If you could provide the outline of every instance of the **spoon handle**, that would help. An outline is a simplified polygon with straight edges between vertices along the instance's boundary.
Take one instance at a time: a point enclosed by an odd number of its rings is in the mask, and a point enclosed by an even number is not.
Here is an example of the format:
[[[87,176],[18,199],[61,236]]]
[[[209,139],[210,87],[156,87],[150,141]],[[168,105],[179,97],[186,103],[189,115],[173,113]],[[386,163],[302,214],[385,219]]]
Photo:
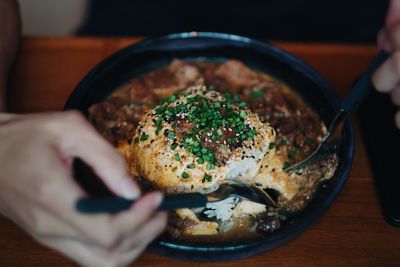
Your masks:
[[[78,212],[83,213],[90,214],[105,213],[117,213],[129,209],[135,202],[135,200],[131,200],[119,197],[86,197],[78,200],[75,207]],[[157,210],[160,211],[165,211],[178,209],[185,208],[204,207],[208,201],[206,195],[198,193],[186,193],[184,194],[173,194],[165,195],[163,201]]]
[[[357,81],[351,90],[346,97],[342,104],[342,109],[347,113],[355,111],[365,98],[369,92],[371,80],[371,77],[375,70],[389,57],[390,53],[385,51],[381,50],[375,57],[361,77]]]

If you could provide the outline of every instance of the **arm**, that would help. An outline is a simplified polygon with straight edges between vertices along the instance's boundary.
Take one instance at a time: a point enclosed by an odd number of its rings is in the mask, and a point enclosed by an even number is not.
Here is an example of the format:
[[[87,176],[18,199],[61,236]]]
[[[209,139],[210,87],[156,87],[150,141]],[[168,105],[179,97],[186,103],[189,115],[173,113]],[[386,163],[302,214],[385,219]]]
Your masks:
[[[6,101],[5,97],[6,93],[7,81],[10,69],[12,66],[19,47],[20,31],[20,22],[18,6],[16,0],[0,0],[0,25],[1,30],[0,39],[0,112],[5,111],[6,107],[5,106]]]
[[[112,215],[105,214],[93,216],[78,214],[75,209],[75,202],[86,194],[74,180],[72,166],[74,158],[79,158],[86,162],[96,173],[101,180],[117,195],[128,198],[140,198],[140,190],[127,172],[124,160],[111,145],[102,138],[80,113],[75,111],[39,114],[16,115],[4,113],[4,95],[8,75],[16,54],[19,40],[20,30],[16,0],[0,0],[0,90],[1,94],[0,127],[0,215],[7,217],[27,232],[39,242],[64,254],[84,266],[126,266],[137,257],[156,236],[164,230],[167,218],[166,213],[160,213],[156,211],[162,199],[162,193],[156,192],[147,194],[142,197],[127,211]]]

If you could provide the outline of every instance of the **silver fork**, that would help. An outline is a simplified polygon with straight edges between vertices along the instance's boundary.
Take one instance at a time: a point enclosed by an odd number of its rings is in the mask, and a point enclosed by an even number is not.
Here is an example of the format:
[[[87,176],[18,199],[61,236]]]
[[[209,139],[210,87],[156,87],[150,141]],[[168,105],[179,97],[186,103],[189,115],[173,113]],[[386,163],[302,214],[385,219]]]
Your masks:
[[[286,171],[291,171],[303,168],[305,166],[316,163],[328,157],[337,151],[341,144],[343,139],[342,132],[345,118],[347,117],[349,113],[355,111],[366,97],[372,86],[371,84],[371,77],[375,70],[388,58],[389,54],[382,50],[375,57],[361,77],[357,81],[343,102],[339,111],[331,123],[326,134],[322,139],[315,151],[305,159],[284,169]]]

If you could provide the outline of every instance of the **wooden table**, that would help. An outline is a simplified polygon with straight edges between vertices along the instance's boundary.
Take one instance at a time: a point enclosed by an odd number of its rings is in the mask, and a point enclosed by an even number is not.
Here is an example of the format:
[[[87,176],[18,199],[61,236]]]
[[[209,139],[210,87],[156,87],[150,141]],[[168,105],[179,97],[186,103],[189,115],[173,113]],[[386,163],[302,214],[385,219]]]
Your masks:
[[[272,251],[242,260],[214,264],[218,266],[325,266],[400,266],[400,230],[389,226],[382,218],[373,184],[373,180],[367,157],[356,122],[357,143],[354,164],[348,182],[336,201],[326,214],[306,232],[296,239]],[[66,99],[80,80],[91,68],[105,57],[120,48],[137,41],[139,39],[83,38],[24,38],[19,58],[12,76],[8,100],[9,109],[13,112],[33,112],[53,110],[61,110]],[[374,46],[354,45],[308,44],[276,42],[277,45],[295,54],[320,71],[342,95],[376,52]],[[39,245],[20,229],[5,219],[0,217],[0,266],[76,266],[57,253]],[[189,263],[162,257],[149,253],[144,253],[136,262],[137,266],[183,266]],[[190,263],[191,266],[204,266],[199,263]]]

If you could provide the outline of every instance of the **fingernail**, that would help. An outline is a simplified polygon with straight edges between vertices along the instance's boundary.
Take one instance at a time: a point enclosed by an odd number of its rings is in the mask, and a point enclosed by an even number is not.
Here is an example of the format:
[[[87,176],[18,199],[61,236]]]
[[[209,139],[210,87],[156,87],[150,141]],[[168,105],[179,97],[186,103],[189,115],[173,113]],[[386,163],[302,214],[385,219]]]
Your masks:
[[[156,192],[154,198],[154,202],[153,202],[155,207],[159,207],[163,199],[163,194],[160,192]]]
[[[140,191],[139,189],[133,180],[127,179],[126,179],[120,183],[120,189],[123,197],[129,199],[135,199],[139,197],[140,195]]]

